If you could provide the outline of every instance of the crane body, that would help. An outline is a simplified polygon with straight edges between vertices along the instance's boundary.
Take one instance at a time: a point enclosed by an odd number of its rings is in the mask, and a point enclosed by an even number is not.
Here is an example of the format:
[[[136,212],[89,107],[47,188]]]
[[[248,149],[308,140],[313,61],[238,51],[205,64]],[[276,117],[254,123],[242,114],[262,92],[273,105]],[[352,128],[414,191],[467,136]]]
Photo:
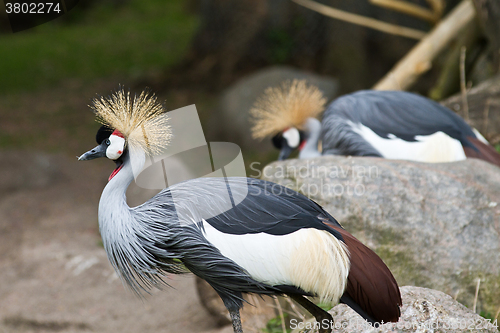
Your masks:
[[[331,321],[331,316],[303,296],[315,296],[330,304],[344,302],[370,322],[397,321],[400,315],[401,297],[397,283],[387,267],[379,257],[342,228],[340,224],[318,204],[297,192],[267,181],[242,177],[230,179],[232,196],[244,192],[245,198],[230,209],[218,214],[218,206],[227,203],[228,178],[199,178],[181,182],[163,190],[146,202],[136,207],[129,207],[126,200],[126,190],[134,178],[134,170],[141,170],[148,153],[133,141],[134,135],[121,131],[148,130],[139,124],[133,128],[114,129],[121,124],[111,120],[109,125],[101,128],[96,138],[99,146],[80,156],[79,160],[87,160],[105,156],[115,161],[116,165],[102,194],[99,204],[99,229],[108,258],[120,277],[138,294],[163,284],[167,274],[179,274],[191,272],[208,282],[218,293],[230,313],[235,333],[242,333],[239,311],[244,303],[243,294],[288,295],[314,315],[318,321]],[[123,112],[124,120],[141,100],[132,105],[130,100],[122,102],[118,111],[113,109],[117,103],[111,99],[101,105],[113,112]],[[161,141],[161,134],[147,142],[153,145]],[[331,326],[321,328],[319,332],[330,332]],[[162,133],[154,128],[151,133]]]
[[[324,111],[321,123],[315,118],[324,104],[323,98],[304,99],[304,95],[318,94],[316,90],[296,81],[282,87],[268,90],[252,110],[254,117],[254,137],[260,138],[273,133],[273,143],[280,151],[279,160],[287,159],[296,148],[300,149],[299,158],[309,158],[326,155],[367,156],[435,163],[459,161],[468,158],[478,158],[500,166],[500,156],[478,131],[472,128],[459,116],[452,111],[436,102],[416,94],[402,91],[383,91],[365,90],[342,96],[333,101]],[[295,130],[301,141],[289,140]],[[301,104],[298,99],[308,101]],[[320,143],[322,150],[317,149]],[[274,120],[281,119],[279,123]]]
[[[410,160],[421,162],[448,162],[464,160],[468,157],[479,157],[495,164],[500,163],[500,154],[497,159],[491,158],[488,151],[494,154],[494,150],[479,132],[472,128],[459,116],[452,111],[436,102],[418,95],[402,91],[376,91],[366,90],[343,96],[332,102],[324,112],[320,139],[322,143],[323,154],[385,157],[383,158]]]

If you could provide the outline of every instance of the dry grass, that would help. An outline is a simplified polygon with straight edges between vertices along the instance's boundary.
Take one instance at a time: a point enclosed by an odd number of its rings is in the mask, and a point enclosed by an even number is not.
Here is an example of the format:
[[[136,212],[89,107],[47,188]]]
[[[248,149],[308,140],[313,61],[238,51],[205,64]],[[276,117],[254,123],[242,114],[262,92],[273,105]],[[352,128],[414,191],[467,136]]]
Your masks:
[[[467,88],[465,74],[465,67],[466,47],[462,46],[460,53],[460,83],[462,100],[464,113],[463,115],[464,119],[468,122],[470,121],[469,116],[469,111],[467,97]]]

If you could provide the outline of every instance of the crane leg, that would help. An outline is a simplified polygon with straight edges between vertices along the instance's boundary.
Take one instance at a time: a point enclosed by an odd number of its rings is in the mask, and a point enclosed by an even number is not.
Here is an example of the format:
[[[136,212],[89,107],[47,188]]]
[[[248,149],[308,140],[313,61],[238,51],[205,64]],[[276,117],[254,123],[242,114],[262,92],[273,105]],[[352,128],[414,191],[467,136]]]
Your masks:
[[[300,305],[314,316],[319,325],[318,333],[331,333],[332,328],[333,324],[333,318],[330,314],[319,307],[310,301],[302,295],[294,294],[289,294],[287,295]]]
[[[234,310],[236,311],[229,311],[230,313],[230,317],[232,322],[234,333],[243,333],[242,327],[239,310]]]

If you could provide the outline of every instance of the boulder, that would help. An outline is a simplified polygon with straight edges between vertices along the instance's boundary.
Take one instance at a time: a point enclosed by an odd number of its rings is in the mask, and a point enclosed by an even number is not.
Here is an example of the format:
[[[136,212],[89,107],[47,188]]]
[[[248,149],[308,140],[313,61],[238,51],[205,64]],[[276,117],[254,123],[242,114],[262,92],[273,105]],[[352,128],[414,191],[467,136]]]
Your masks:
[[[390,268],[400,285],[412,285],[440,290],[457,298],[460,302],[472,308],[478,277],[481,281],[477,301],[478,309],[494,314],[500,306],[500,168],[483,161],[473,159],[452,163],[430,164],[362,157],[325,156],[316,159],[275,162],[265,167],[262,175],[253,174],[299,191],[317,202],[333,215],[345,228],[377,253]]]
[[[224,129],[224,136],[228,141],[236,143],[241,147],[260,151],[263,150],[270,150],[272,147],[269,141],[265,140],[261,142],[252,139],[250,130],[251,126],[249,119],[249,111],[259,96],[264,92],[266,88],[280,85],[283,81],[297,79],[306,79],[312,84],[318,86],[328,100],[331,100],[336,95],[338,88],[338,84],[336,80],[331,78],[317,75],[312,73],[283,66],[277,66],[262,70],[240,80],[223,92],[219,107],[222,118],[217,120],[218,126]]]
[[[392,332],[390,333],[405,332],[468,332],[472,331],[481,332],[489,332],[493,333],[498,332],[497,327],[493,323],[473,312],[449,296],[440,291],[424,288],[410,286],[406,286],[401,288],[403,304],[401,311],[401,317],[397,323],[377,324],[370,326],[356,313],[350,308],[343,304],[338,305],[329,311],[333,318],[334,327],[336,333],[377,333]],[[311,320],[301,325],[310,325],[315,322]],[[291,333],[299,332],[297,329]]]

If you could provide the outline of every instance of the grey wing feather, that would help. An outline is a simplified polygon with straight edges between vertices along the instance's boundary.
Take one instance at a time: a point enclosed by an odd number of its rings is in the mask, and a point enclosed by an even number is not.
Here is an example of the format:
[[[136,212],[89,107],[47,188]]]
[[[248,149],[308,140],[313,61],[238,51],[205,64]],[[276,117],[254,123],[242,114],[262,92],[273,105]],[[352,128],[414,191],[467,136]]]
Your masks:
[[[464,147],[474,147],[467,137],[477,138],[472,129],[463,119],[447,108],[431,100],[415,94],[401,91],[376,91],[366,90],[343,96],[332,102],[324,113],[321,134],[324,153],[335,153],[368,156],[381,156],[379,152],[368,143],[364,141],[361,136],[350,129],[349,122],[362,124],[368,127],[381,137],[386,139],[390,133],[406,141],[415,141],[415,135],[430,135],[440,131],[461,142]]]
[[[161,262],[163,258],[171,261],[175,258],[181,261],[185,267],[211,284],[221,297],[228,308],[240,308],[242,304],[241,293],[245,292],[277,294],[290,286],[272,286],[256,281],[242,268],[226,257],[203,236],[203,220],[222,232],[236,234],[257,233],[264,232],[272,234],[287,234],[302,228],[315,228],[328,231],[342,240],[340,233],[322,222],[327,221],[336,226],[340,226],[336,220],[313,201],[296,192],[276,184],[261,180],[246,178],[199,178],[180,183],[162,191],[146,203],[133,209],[134,213],[148,219],[145,227],[154,230],[155,239],[143,239],[145,247]],[[226,211],[229,191],[233,197],[243,200],[233,200],[235,204]]]
[[[283,186],[263,180],[239,177],[231,177],[229,178],[199,178],[177,184],[161,192],[140,209],[155,210],[159,203],[170,202],[181,224],[197,223],[204,220],[222,232],[230,234],[267,233],[275,235],[281,235],[291,233],[302,228],[315,228],[334,232],[323,224],[321,220],[328,220],[333,224],[340,227],[337,221],[318,204],[301,194]]]

